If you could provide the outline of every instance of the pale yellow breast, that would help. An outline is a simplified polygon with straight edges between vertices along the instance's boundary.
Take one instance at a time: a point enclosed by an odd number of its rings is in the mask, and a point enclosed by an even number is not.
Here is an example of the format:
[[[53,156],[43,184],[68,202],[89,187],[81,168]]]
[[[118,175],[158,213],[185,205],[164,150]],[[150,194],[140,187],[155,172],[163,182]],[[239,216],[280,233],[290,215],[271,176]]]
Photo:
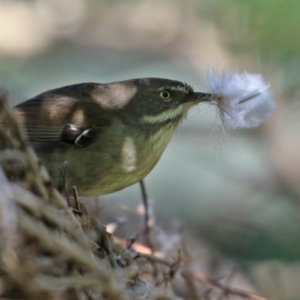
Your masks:
[[[149,138],[144,138],[144,143],[142,144],[146,145],[141,149],[139,159],[140,164],[140,168],[145,169],[143,168],[148,169],[149,173],[155,165],[159,160],[161,156],[168,144],[173,134],[175,129],[174,127],[169,127],[171,128],[164,128],[157,131]]]
[[[142,180],[153,168],[159,160],[162,154],[169,142],[174,132],[175,127],[165,128],[158,130],[149,137],[140,133],[126,135],[124,131],[119,133],[118,138],[115,130],[113,135],[108,133],[99,140],[99,144],[104,143],[105,147],[103,148],[93,145],[90,150],[84,149],[74,149],[71,162],[68,154],[70,182],[78,186],[80,194],[88,196],[110,193],[124,188]],[[82,163],[84,161],[87,163]]]
[[[108,192],[116,191],[138,182],[144,178],[153,168],[156,165],[169,142],[174,132],[174,129],[163,130],[159,130],[149,138],[142,136],[128,136],[124,139],[121,152],[121,156],[118,164],[112,164],[110,170],[107,172],[102,174],[102,178],[99,178],[99,182],[92,193],[98,193],[104,194]]]

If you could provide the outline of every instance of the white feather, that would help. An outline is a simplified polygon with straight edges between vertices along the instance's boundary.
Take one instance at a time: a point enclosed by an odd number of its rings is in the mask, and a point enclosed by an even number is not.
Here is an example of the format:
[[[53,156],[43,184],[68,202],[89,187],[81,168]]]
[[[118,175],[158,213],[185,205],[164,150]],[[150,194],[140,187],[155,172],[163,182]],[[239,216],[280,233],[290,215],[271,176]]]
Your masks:
[[[275,108],[275,104],[272,100],[271,93],[269,89],[270,85],[265,83],[261,75],[257,74],[230,72],[222,74],[222,75],[211,72],[207,74],[207,77],[210,91],[213,95],[213,101],[218,105],[222,120],[233,128],[244,127],[253,127],[257,126],[271,115]]]

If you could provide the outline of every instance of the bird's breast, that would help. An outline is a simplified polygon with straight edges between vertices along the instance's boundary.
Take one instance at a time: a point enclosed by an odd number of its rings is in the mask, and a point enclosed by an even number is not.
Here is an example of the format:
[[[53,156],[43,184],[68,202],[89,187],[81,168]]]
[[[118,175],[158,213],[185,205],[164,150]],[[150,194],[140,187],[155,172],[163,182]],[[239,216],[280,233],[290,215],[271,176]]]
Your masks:
[[[164,128],[155,131],[152,135],[147,135],[140,132],[129,132],[126,130],[119,131],[115,130],[104,135],[90,147],[82,149],[78,148],[74,148],[67,152],[66,159],[68,166],[69,182],[77,186],[80,195],[91,196],[105,194],[120,190],[141,180],[150,172],[159,160],[171,138],[175,128]]]
[[[131,145],[130,149],[135,149],[136,159],[135,169],[139,181],[148,174],[160,159],[174,132],[174,128],[164,128],[156,131],[153,134],[141,136],[134,138],[130,142],[126,141],[124,145],[126,149],[126,143]],[[126,162],[130,162],[130,157],[131,159],[130,152],[125,151],[126,155],[124,155],[123,160],[123,166],[125,171],[127,165]],[[133,172],[133,168],[131,165],[131,169]]]
[[[167,129],[163,128],[150,135],[136,134],[128,135],[123,137],[121,145],[115,148],[117,151],[109,163],[110,167],[106,168],[106,172],[103,172],[95,188],[101,190],[102,194],[119,190],[138,182],[144,178],[153,168],[157,163],[161,157],[172,136],[174,129]]]

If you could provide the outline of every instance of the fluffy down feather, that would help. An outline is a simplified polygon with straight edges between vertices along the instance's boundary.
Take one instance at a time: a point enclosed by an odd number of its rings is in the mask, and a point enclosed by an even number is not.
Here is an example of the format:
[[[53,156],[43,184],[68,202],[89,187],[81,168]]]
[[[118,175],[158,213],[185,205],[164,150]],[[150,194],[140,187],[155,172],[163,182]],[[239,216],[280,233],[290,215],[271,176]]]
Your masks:
[[[234,128],[251,127],[255,127],[257,126],[271,115],[275,108],[275,105],[272,99],[271,93],[269,89],[270,85],[265,83],[263,77],[258,74],[253,74],[245,72],[242,73],[232,72],[225,73],[221,75],[216,73],[210,72],[207,76],[210,91],[213,95],[213,102],[217,104],[223,122]]]

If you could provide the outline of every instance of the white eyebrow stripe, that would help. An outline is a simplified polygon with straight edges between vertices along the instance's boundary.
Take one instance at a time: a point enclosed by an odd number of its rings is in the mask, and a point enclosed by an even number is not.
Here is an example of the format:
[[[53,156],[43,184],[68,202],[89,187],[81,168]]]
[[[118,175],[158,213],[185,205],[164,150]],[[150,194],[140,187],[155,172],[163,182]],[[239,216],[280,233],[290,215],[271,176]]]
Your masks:
[[[179,86],[164,86],[159,88],[158,91],[168,90],[175,91],[179,91],[183,92],[187,94],[189,94],[189,90],[186,86],[182,86],[178,85]]]
[[[171,109],[164,111],[158,115],[150,116],[152,115],[147,115],[142,118],[143,122],[152,124],[165,122],[166,121],[170,119],[174,119],[179,116],[183,114],[184,110],[184,108],[182,104],[177,107],[173,109]]]

